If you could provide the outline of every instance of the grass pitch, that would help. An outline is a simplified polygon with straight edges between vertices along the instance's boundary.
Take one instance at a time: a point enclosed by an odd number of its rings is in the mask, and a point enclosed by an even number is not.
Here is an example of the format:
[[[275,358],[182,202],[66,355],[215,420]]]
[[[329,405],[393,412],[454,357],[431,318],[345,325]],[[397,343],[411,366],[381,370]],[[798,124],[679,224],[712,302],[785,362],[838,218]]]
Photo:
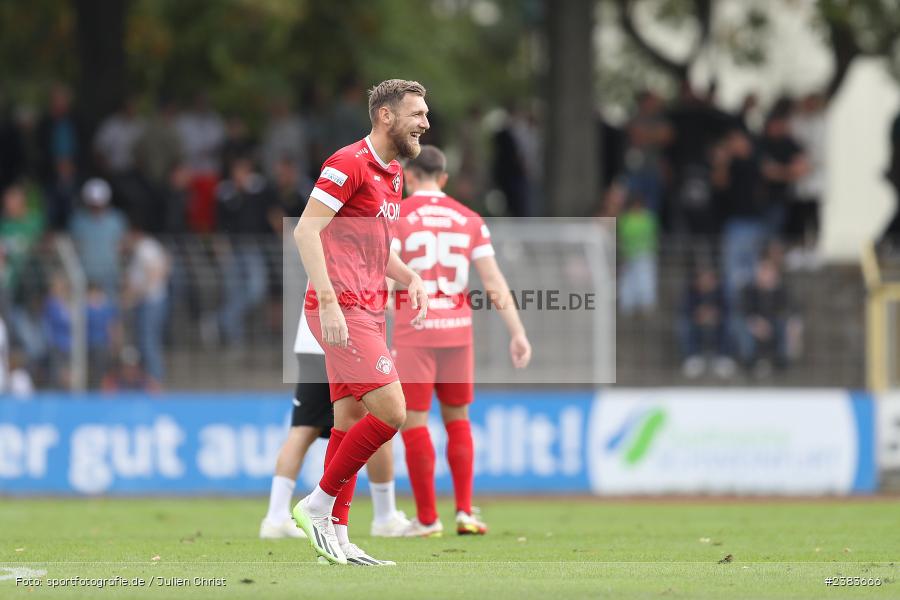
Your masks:
[[[261,541],[255,536],[266,505],[264,499],[158,499],[130,500],[0,500],[0,598],[292,598],[440,599],[611,598],[899,598],[900,590],[900,507],[896,500],[781,502],[596,501],[587,499],[495,500],[480,503],[491,533],[481,539],[452,535],[452,507],[444,501],[440,507],[449,534],[440,539],[369,539],[370,505],[363,498],[354,503],[350,537],[374,556],[398,561],[398,567],[377,569],[319,565],[305,540]],[[50,588],[52,581],[71,578],[144,580],[143,587],[117,585],[100,588],[79,583]],[[826,577],[879,578],[881,586],[828,587]],[[40,586],[17,585],[9,576],[42,573]],[[409,500],[400,506],[412,513]]]

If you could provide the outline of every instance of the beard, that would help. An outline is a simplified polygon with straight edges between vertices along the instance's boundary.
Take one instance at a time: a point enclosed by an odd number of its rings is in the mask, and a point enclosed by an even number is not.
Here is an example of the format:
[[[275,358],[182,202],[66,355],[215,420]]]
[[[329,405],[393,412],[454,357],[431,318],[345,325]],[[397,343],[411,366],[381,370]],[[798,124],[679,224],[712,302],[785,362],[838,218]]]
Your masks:
[[[404,131],[395,126],[388,131],[389,138],[396,148],[400,156],[407,159],[413,159],[417,157],[421,150],[421,145],[417,143],[413,143],[410,139],[410,133],[414,130]]]

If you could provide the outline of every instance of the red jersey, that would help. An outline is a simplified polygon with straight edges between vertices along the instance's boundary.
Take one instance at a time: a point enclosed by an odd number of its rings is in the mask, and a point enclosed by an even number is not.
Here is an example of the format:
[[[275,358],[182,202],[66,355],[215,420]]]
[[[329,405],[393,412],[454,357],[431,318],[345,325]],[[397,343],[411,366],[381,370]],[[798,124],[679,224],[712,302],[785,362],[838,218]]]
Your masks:
[[[402,168],[396,159],[387,164],[377,155],[368,137],[341,149],[326,160],[311,195],[315,199],[336,211],[335,217],[322,231],[321,237],[328,274],[344,314],[367,314],[383,322],[387,293],[385,279],[394,225],[399,218],[402,185]],[[307,292],[305,307],[308,316],[319,314],[315,291],[310,288]]]
[[[415,327],[410,324],[416,313],[402,290],[396,296],[396,316],[392,343],[399,346],[447,347],[472,344],[471,308],[468,302],[468,280],[471,261],[495,255],[488,229],[479,215],[444,193],[419,191],[401,203],[401,217],[396,226],[394,249],[408,266],[420,274],[429,297],[427,317],[421,325]]]

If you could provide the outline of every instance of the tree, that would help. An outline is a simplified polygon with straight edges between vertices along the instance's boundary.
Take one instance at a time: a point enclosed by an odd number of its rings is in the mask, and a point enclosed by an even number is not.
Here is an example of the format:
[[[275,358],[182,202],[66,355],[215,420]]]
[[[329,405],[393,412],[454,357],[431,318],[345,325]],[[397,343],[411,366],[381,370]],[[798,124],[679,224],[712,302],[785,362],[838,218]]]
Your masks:
[[[80,65],[77,93],[86,130],[90,136],[104,116],[118,109],[124,101],[127,92],[125,40],[126,18],[130,3],[126,0],[110,2],[102,0],[73,0],[76,23],[77,45]]]
[[[549,63],[547,77],[546,145],[545,150],[547,169],[545,181],[551,213],[558,216],[586,216],[596,203],[599,177],[598,141],[593,89],[594,69],[592,35],[593,37],[595,0],[569,0],[562,2],[546,1],[545,21]]]
[[[686,80],[692,68],[701,57],[715,51],[727,51],[741,64],[763,64],[766,60],[767,35],[770,23],[768,14],[758,5],[747,3],[743,6],[743,22],[736,29],[740,34],[730,36],[726,43],[717,45],[713,29],[717,2],[709,0],[612,0],[617,8],[620,27],[633,46],[661,71],[677,82]],[[819,0],[815,3],[810,26],[821,32],[833,56],[835,68],[825,88],[826,95],[830,99],[838,92],[853,61],[860,56],[883,56],[888,60],[895,75],[900,75],[900,15],[893,0]],[[639,7],[653,7],[656,22],[680,28],[689,27],[697,31],[694,44],[686,56],[674,57],[652,44],[636,22],[635,11]]]
[[[712,0],[692,0],[682,3],[681,10],[674,13],[689,13],[697,21],[699,34],[686,58],[678,59],[668,56],[649,42],[637,27],[633,13],[636,4],[636,0],[615,0],[619,10],[619,23],[622,30],[640,50],[660,68],[668,73],[678,81],[687,80],[690,68],[700,55],[708,41],[711,28],[712,12]],[[673,6],[668,6],[671,18],[672,12]]]
[[[818,17],[825,26],[836,68],[827,87],[827,94],[829,98],[833,97],[840,88],[853,61],[859,56],[880,56],[885,57],[894,76],[900,78],[900,13],[894,0],[819,0],[816,5]]]

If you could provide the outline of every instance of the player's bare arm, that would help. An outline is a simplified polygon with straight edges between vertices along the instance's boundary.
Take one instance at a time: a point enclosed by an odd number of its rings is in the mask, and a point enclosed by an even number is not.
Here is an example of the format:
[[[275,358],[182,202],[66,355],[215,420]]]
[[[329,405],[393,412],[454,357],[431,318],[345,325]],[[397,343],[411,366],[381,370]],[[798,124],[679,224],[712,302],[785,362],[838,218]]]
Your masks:
[[[525,368],[530,361],[532,350],[524,327],[519,316],[508,285],[496,260],[493,256],[485,256],[474,261],[475,266],[484,285],[486,293],[497,307],[500,315],[507,327],[511,339],[510,344],[510,354],[514,367],[520,369]]]
[[[428,296],[425,290],[424,283],[419,275],[405,264],[394,251],[391,250],[386,272],[387,277],[406,287],[409,295],[412,308],[419,311],[413,321],[414,325],[421,322],[426,318],[428,303]]]
[[[347,347],[348,331],[345,319],[339,305],[327,271],[320,233],[334,217],[336,212],[314,198],[310,198],[294,231],[294,237],[302,262],[317,296],[323,341],[330,345]]]

